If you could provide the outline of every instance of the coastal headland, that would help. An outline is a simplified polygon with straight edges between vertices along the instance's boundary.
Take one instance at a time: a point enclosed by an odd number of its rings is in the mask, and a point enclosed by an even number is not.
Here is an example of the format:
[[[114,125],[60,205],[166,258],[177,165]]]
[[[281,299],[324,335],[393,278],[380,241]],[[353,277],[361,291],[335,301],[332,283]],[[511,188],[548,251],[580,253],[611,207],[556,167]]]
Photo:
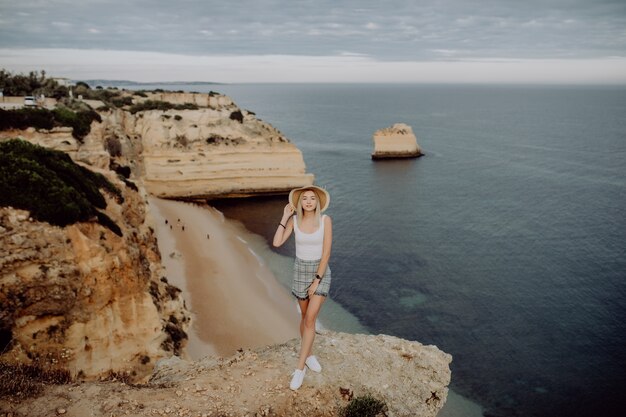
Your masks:
[[[273,127],[236,106],[230,98],[215,93],[207,94],[123,91],[118,106],[92,102],[101,121],[92,120],[88,134],[78,139],[70,126],[11,128],[0,131],[0,141],[16,138],[67,153],[76,164],[103,175],[120,190],[123,198],[107,197],[103,213],[121,228],[119,233],[90,219],[59,227],[33,217],[28,211],[8,206],[0,208],[1,284],[0,298],[3,353],[0,358],[15,373],[21,364],[68,371],[72,382],[61,385],[44,383],[38,395],[30,397],[19,392],[0,400],[0,411],[18,416],[70,415],[109,415],[248,416],[335,415],[352,400],[368,394],[384,402],[390,416],[435,416],[447,399],[451,356],[434,347],[383,335],[372,336],[325,332],[317,337],[316,349],[325,366],[323,374],[312,375],[296,394],[286,386],[297,354],[299,313],[290,297],[217,209],[196,204],[214,198],[282,193],[313,182],[313,176],[306,173],[301,152]]]

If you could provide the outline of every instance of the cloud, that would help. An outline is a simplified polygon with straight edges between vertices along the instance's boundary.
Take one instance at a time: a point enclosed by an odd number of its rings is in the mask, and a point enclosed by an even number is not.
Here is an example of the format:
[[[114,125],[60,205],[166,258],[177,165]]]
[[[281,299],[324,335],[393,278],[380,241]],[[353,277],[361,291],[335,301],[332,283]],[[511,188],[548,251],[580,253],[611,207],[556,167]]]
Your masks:
[[[568,84],[586,83],[599,84],[626,84],[626,58],[580,59],[574,60],[552,59],[516,59],[488,58],[450,61],[440,60],[427,62],[419,61],[381,61],[367,56],[350,54],[325,56],[263,55],[221,55],[201,56],[148,52],[57,49],[34,49],[26,50],[0,49],[0,60],[7,69],[14,71],[25,71],[45,69],[48,74],[76,79],[125,79],[148,82],[159,81],[276,82],[407,82],[434,83],[535,83]]]
[[[437,59],[436,50],[470,50],[477,55],[533,59],[562,57],[597,58],[612,55],[626,55],[626,1],[555,0],[484,0],[477,2],[462,0],[395,0],[380,2],[358,0],[299,2],[284,0],[239,0],[236,7],[227,2],[211,0],[187,0],[181,3],[163,0],[129,2],[125,0],[86,0],[79,2],[64,0],[0,0],[3,18],[7,23],[0,26],[0,47],[129,49],[153,52],[182,53],[201,55],[220,54],[328,55],[337,50],[358,50],[383,60],[424,60]],[[107,24],[106,35],[83,38],[76,36],[70,28],[100,28]],[[51,26],[50,21],[57,31],[37,30]],[[211,42],[207,42],[207,32],[211,32]]]
[[[569,59],[598,62],[612,56],[626,56],[626,2],[618,0],[589,1],[584,0],[484,0],[475,3],[464,0],[392,0],[384,2],[356,0],[317,0],[313,2],[297,2],[285,0],[239,0],[236,6],[228,2],[212,0],[186,0],[179,2],[168,0],[137,1],[117,0],[23,0],[17,1],[1,0],[0,49],[132,50],[140,52],[197,56],[253,56],[314,57],[331,57],[349,51],[368,57],[378,63],[481,60],[485,58],[516,59],[533,62]]]
[[[67,22],[58,21],[54,21],[50,23],[52,24],[50,25],[61,28],[68,28],[72,26],[72,24]]]

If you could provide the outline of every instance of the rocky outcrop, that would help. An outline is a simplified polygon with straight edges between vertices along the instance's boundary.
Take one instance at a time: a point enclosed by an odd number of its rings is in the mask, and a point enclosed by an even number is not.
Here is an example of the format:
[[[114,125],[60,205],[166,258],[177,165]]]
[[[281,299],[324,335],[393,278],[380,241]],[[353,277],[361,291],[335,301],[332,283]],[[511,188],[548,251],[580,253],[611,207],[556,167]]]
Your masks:
[[[183,353],[190,318],[178,289],[169,285],[160,265],[160,257],[153,229],[146,223],[144,196],[127,186],[108,171],[100,171],[123,192],[124,203],[105,193],[107,207],[105,213],[122,229],[121,237],[96,222],[83,222],[61,227],[33,220],[27,211],[4,207],[0,208],[0,349],[3,362],[32,364],[45,369],[67,369],[74,377],[87,378],[99,377],[111,373],[127,374],[133,380],[141,379],[150,372],[157,359]]]
[[[22,138],[38,144],[67,152],[74,160],[107,169],[112,149],[120,148],[116,159],[122,165],[131,166],[136,176],[140,179],[148,192],[158,197],[197,200],[213,198],[285,193],[294,188],[312,184],[315,177],[306,173],[302,153],[276,128],[260,120],[252,113],[237,107],[229,97],[215,93],[208,94],[190,93],[149,93],[144,97],[133,96],[134,102],[163,101],[177,105],[195,105],[197,109],[148,110],[135,113],[120,109],[101,111],[102,123],[93,122],[89,133],[81,143],[72,137],[70,128],[60,128],[49,130],[0,131],[0,138]]]
[[[184,199],[196,199],[281,193],[297,187],[313,184],[313,175],[305,173],[305,166],[301,152],[278,131],[270,125],[259,120],[250,113],[231,105],[217,109],[203,108],[198,110],[172,111],[148,111],[140,113],[135,119],[130,134],[140,137],[142,141],[142,157],[144,168],[144,183],[147,190],[155,196]]]
[[[54,410],[63,409],[68,416],[90,415],[96,417],[130,414],[136,416],[170,415],[187,416],[205,415],[210,416],[337,416],[350,399],[369,395],[386,403],[389,417],[434,417],[446,401],[450,376],[451,356],[433,347],[389,336],[367,336],[329,332],[316,337],[315,349],[323,368],[321,373],[308,372],[301,388],[295,393],[288,389],[290,374],[296,361],[299,344],[298,340],[253,351],[243,351],[229,358],[208,357],[198,362],[186,362],[175,357],[158,363],[153,376],[148,384],[132,389],[116,383],[83,384],[69,389],[63,386],[48,388],[45,398],[23,402],[12,409],[20,415],[39,416],[52,415]]]
[[[413,158],[423,155],[414,135],[411,127],[405,124],[399,123],[389,127],[376,131],[373,136],[374,148],[372,155],[372,159],[405,158]]]

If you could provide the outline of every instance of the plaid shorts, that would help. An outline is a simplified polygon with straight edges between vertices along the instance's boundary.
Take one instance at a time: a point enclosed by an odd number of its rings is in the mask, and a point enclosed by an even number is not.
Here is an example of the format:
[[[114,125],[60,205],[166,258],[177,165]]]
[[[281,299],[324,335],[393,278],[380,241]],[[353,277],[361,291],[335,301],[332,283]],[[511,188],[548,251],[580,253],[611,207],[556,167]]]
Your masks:
[[[309,287],[315,278],[320,261],[321,260],[303,260],[296,257],[294,267],[292,289],[292,294],[297,298],[301,300],[305,300],[309,298],[307,292]],[[315,292],[316,295],[327,297],[331,283],[331,271],[329,266],[327,266],[326,270]]]

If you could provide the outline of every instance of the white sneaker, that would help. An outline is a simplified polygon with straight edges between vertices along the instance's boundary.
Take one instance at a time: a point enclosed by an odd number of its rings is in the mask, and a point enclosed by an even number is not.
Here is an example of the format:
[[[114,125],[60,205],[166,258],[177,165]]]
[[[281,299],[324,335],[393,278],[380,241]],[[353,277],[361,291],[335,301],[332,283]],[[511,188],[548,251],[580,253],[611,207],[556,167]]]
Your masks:
[[[306,367],[302,370],[296,369],[292,375],[293,376],[290,385],[290,389],[295,390],[297,390],[302,384],[306,371]]]
[[[316,372],[321,372],[322,368],[317,359],[315,356],[309,356],[306,360],[305,362],[307,367],[313,371]]]

